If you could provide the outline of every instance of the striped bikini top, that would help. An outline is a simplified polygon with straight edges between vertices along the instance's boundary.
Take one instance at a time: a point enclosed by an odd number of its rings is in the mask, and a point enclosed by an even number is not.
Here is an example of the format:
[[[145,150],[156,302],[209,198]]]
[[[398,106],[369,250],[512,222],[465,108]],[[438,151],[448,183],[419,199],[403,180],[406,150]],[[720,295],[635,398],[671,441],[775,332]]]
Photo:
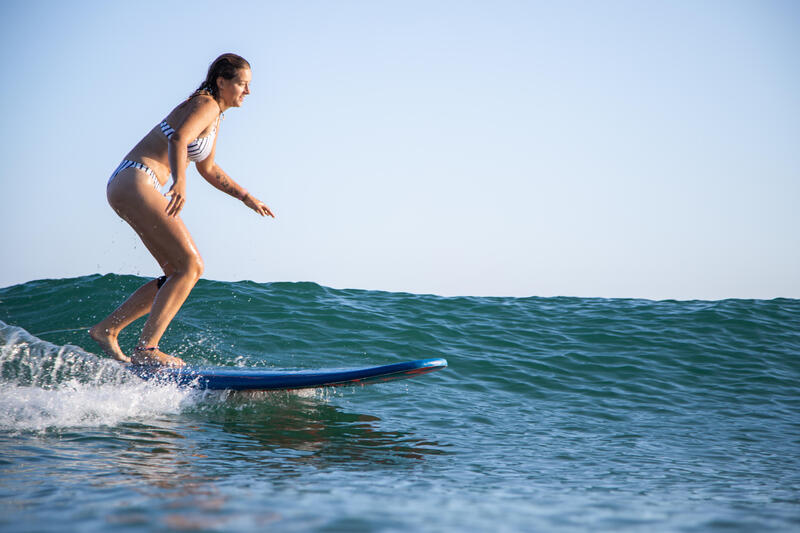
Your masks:
[[[202,161],[207,158],[210,154],[214,144],[214,140],[217,129],[217,125],[215,125],[207,136],[196,139],[187,145],[188,157],[190,161],[197,162]],[[160,123],[161,130],[167,138],[171,138],[175,131],[165,120]],[[217,123],[220,123],[218,118]]]

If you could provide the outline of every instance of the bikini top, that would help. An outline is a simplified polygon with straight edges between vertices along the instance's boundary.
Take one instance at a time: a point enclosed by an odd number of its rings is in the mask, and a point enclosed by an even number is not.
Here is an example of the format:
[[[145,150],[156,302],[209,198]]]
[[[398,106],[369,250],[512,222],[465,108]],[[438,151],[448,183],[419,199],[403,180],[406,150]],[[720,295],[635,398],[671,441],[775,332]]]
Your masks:
[[[202,161],[210,155],[214,144],[214,138],[218,127],[215,125],[207,136],[196,139],[187,145],[188,157],[190,161],[197,162]],[[171,138],[175,131],[165,120],[160,123],[161,130],[167,138]],[[218,118],[217,123],[218,125],[219,120]]]

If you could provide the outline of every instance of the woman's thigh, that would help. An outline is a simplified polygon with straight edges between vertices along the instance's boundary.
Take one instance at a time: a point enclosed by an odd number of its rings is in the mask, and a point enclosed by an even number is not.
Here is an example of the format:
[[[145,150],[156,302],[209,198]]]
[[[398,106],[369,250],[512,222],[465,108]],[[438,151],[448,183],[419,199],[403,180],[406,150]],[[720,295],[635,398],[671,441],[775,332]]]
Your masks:
[[[180,271],[202,269],[202,259],[188,230],[180,218],[168,216],[166,210],[169,200],[153,188],[147,175],[141,170],[131,168],[121,171],[108,186],[108,200],[114,210],[132,226],[167,275]]]

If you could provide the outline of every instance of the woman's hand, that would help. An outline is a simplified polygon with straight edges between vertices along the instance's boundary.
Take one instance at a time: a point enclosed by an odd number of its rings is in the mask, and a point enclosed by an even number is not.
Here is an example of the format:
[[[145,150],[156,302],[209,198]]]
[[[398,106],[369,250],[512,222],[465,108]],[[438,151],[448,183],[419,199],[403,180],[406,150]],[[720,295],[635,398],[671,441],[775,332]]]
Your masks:
[[[262,216],[268,215],[275,218],[274,214],[271,211],[268,206],[259,200],[248,193],[246,193],[242,199],[245,204],[252,209]]]
[[[168,216],[176,217],[183,207],[185,203],[185,198],[186,190],[185,183],[181,181],[182,182],[174,182],[171,188],[166,194],[166,196],[171,197],[166,209]]]

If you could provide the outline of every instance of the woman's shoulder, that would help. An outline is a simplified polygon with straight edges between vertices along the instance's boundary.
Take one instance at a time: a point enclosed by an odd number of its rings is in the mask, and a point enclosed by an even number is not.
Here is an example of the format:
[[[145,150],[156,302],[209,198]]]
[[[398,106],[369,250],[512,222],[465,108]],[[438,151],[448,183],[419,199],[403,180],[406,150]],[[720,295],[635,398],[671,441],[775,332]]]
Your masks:
[[[187,104],[200,105],[212,105],[219,106],[214,98],[209,94],[205,92],[199,92],[190,96],[186,101]]]
[[[168,123],[173,124],[170,121],[181,123],[188,119],[189,117],[206,118],[210,121],[215,119],[219,115],[220,111],[219,105],[214,98],[206,94],[197,94],[190,97],[176,107],[167,115],[166,119]]]
[[[219,113],[219,105],[211,95],[203,93],[195,94],[191,96],[186,100],[177,106],[175,110],[182,110],[188,113],[201,112],[209,110]]]

